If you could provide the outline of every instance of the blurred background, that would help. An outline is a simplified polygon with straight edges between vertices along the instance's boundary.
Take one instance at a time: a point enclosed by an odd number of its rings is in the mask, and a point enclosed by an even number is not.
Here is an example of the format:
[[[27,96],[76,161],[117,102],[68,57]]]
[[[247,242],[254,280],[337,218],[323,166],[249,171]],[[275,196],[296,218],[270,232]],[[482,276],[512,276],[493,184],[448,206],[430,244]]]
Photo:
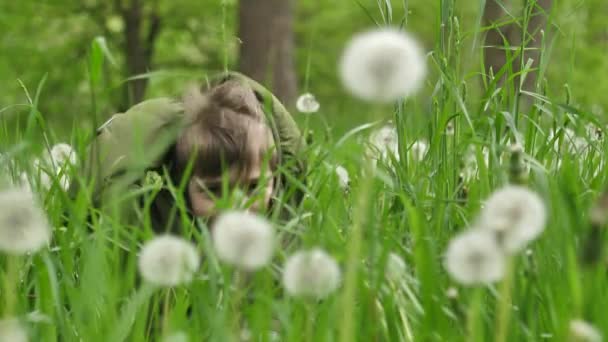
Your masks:
[[[435,56],[451,56],[446,51],[458,51],[458,58],[448,58],[448,64],[467,85],[467,105],[477,106],[482,102],[483,84],[480,75],[504,64],[506,50],[495,46],[517,45],[521,38],[521,12],[525,0],[480,1],[474,0],[451,1],[391,0],[360,0],[53,0],[43,1],[24,0],[0,2],[0,114],[10,121],[23,119],[30,110],[26,105],[39,92],[37,108],[59,137],[68,137],[74,128],[86,127],[94,113],[100,122],[115,112],[121,111],[145,98],[179,95],[186,86],[223,69],[239,70],[268,85],[291,109],[299,93],[312,92],[321,104],[321,111],[312,115],[300,114],[292,110],[296,119],[321,128],[329,135],[337,136],[367,120],[367,112],[379,109],[366,105],[348,95],[340,84],[337,67],[342,49],[352,34],[379,25],[402,25],[418,36],[426,51],[443,51],[442,55],[429,54],[430,77],[424,90],[409,108],[422,116],[429,110],[440,67]],[[545,94],[600,115],[608,104],[608,27],[605,21],[608,16],[608,0],[540,0],[529,22],[530,59],[535,57],[534,48],[546,49],[546,73],[542,88]],[[105,61],[99,89],[91,90],[87,67],[93,41],[101,46]],[[445,26],[450,25],[450,34],[458,34],[457,46],[445,47]]]

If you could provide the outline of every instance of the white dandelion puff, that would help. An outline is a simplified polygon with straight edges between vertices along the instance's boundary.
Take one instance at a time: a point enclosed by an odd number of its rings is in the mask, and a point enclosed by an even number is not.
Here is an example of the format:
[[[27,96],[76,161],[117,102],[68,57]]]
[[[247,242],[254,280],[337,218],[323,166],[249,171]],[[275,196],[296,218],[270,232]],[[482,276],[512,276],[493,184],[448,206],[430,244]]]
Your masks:
[[[40,189],[48,190],[51,186],[52,180],[48,172],[47,166],[39,159],[34,159],[32,162],[32,170],[34,174],[34,179],[36,183]],[[22,174],[22,180],[24,178]]]
[[[458,298],[459,294],[459,292],[457,288],[455,287],[449,287],[446,291],[446,297],[449,299],[454,300]]]
[[[589,323],[583,320],[577,319],[571,321],[569,325],[569,333],[570,337],[569,341],[578,342],[601,342],[603,339],[602,335],[598,329]]]
[[[62,143],[58,143],[51,148],[50,153],[50,158],[55,168],[56,167],[63,167],[68,164],[73,165],[77,165],[77,156],[75,151],[70,144]]]
[[[284,267],[282,280],[285,288],[288,293],[293,296],[304,297],[310,297],[319,299],[323,299],[336,290],[340,286],[341,276],[339,267],[334,259],[323,250],[318,248],[309,250],[298,251],[288,258]]]
[[[400,256],[396,254],[391,252],[388,256],[386,263],[385,270],[385,274],[388,279],[394,282],[398,282],[404,279],[404,278],[407,273],[407,267],[404,261]]]
[[[70,185],[69,168],[75,166],[78,161],[77,154],[70,144],[60,143],[52,147],[48,158],[48,162],[57,177],[57,181],[59,185],[64,191],[68,190]]]
[[[583,138],[578,136],[572,129],[568,128],[562,128],[562,133],[561,142],[559,136],[559,130],[555,131],[551,131],[548,138],[550,141],[555,139],[554,144],[554,150],[557,152],[562,151],[562,152],[566,151],[570,153],[577,154],[581,154],[588,151],[590,146],[587,140]]]
[[[218,257],[223,261],[245,270],[250,271],[261,268],[270,262],[274,251],[274,231],[270,223],[265,218],[248,212],[234,211],[230,211],[220,215],[213,225],[212,230],[213,243]]]
[[[445,266],[450,276],[458,282],[465,285],[486,284],[498,281],[504,276],[505,266],[505,257],[500,248],[497,244],[494,235],[485,230],[473,229],[460,234],[453,238],[449,243],[445,256]]]
[[[161,235],[145,243],[139,254],[138,263],[139,272],[145,280],[152,284],[160,286],[171,287],[190,282],[198,269],[200,264],[199,256],[195,247],[192,243],[178,237],[169,235]]]
[[[316,113],[320,109],[320,105],[313,94],[309,93],[305,93],[298,97],[296,103],[296,107],[299,112],[304,113]]]
[[[601,128],[592,123],[590,123],[585,126],[585,128],[587,135],[591,141],[596,142],[601,141],[603,137],[603,132]]]
[[[398,146],[398,137],[396,128],[392,124],[388,124],[372,132],[369,142],[371,149],[368,149],[368,154],[373,159],[379,159],[386,160],[389,156],[393,156],[399,161]],[[379,151],[380,156],[376,156]]]
[[[18,320],[14,318],[9,318],[7,319],[0,320],[0,341],[13,342],[27,342],[28,340],[27,332]]]
[[[477,178],[479,171],[479,165],[477,157],[476,150],[475,146],[471,145],[468,149],[465,156],[463,163],[463,167],[462,174],[464,180],[468,182],[469,181]],[[486,168],[490,167],[489,166],[489,150],[485,145],[481,149],[482,156],[482,160]]]
[[[338,178],[338,184],[342,190],[348,189],[350,182],[350,180],[348,172],[343,166],[338,165],[335,169],[335,172]]]
[[[426,155],[428,151],[428,144],[423,140],[419,140],[413,143],[410,151],[415,161],[422,161]]]
[[[522,186],[508,185],[496,191],[486,200],[477,222],[478,227],[492,232],[496,235],[498,243],[507,252],[516,252],[521,250],[531,241],[535,239],[541,234],[545,227],[547,218],[546,209],[544,203],[538,194]]]
[[[356,96],[368,101],[391,102],[412,95],[421,87],[426,75],[426,65],[425,56],[422,49],[414,37],[406,32],[391,28],[385,28],[364,32],[354,36],[348,44],[341,58],[340,69],[341,78],[346,88]]]
[[[37,204],[31,192],[25,189],[19,189],[15,188],[0,192],[0,250],[10,254],[21,254],[32,253],[48,245],[51,238],[51,230],[44,212]]]

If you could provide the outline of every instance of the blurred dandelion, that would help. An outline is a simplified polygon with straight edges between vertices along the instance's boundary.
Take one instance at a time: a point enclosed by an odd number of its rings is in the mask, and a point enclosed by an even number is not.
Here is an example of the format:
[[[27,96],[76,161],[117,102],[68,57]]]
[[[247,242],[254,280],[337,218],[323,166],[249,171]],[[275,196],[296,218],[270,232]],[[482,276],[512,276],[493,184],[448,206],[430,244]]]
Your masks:
[[[194,274],[198,270],[200,263],[199,256],[194,246],[189,242],[183,239],[169,235],[161,235],[145,243],[139,255],[138,264],[139,270],[143,278],[150,283],[161,286],[171,287],[190,282]]]
[[[425,55],[415,38],[408,33],[394,28],[384,28],[364,32],[354,36],[348,44],[343,53],[340,64],[340,72],[342,81],[347,89],[356,96],[368,101],[391,102],[412,95],[421,87],[426,75],[426,66]]]
[[[602,342],[603,338],[599,330],[589,323],[583,320],[576,319],[571,321],[569,325],[569,341],[574,342]]]
[[[554,144],[554,150],[557,152],[562,151],[566,151],[570,153],[576,154],[580,154],[588,151],[590,146],[586,139],[578,136],[572,129],[568,128],[561,128],[562,133],[561,142],[559,137],[560,129],[556,130],[550,132],[548,139],[550,141],[555,139]],[[562,148],[560,149],[560,145],[566,148]]]
[[[395,157],[398,161],[399,157],[398,150],[398,141],[397,130],[393,125],[389,123],[371,133],[369,142],[371,148],[367,152],[372,159],[379,160],[377,159],[386,160],[391,155]],[[380,156],[376,156],[379,151]]]
[[[234,211],[230,211],[220,215],[212,227],[212,233],[214,246],[218,256],[222,261],[248,271],[258,269],[269,263],[272,257],[274,250],[274,231],[271,225],[265,218],[248,212]]]
[[[37,183],[38,188],[48,190],[52,184],[52,180],[48,172],[47,165],[42,162],[41,160],[36,158],[32,162],[32,170],[34,173],[34,180],[36,185]],[[27,178],[27,174],[22,174],[22,181]],[[33,183],[29,183],[30,187]]]
[[[20,188],[15,188],[0,192],[0,250],[10,254],[15,254],[17,255],[35,252],[47,245],[51,238],[51,230],[44,212],[37,204],[31,192],[26,189]]]
[[[465,155],[463,162],[463,167],[461,173],[465,182],[468,182],[474,179],[478,178],[479,167],[476,149],[474,145],[470,145]],[[489,167],[489,150],[486,146],[482,146],[481,150],[483,161],[486,168]]]
[[[28,340],[27,332],[26,331],[17,319],[13,318],[6,319],[0,320],[0,341],[13,342],[27,342]]]
[[[338,178],[338,184],[342,190],[345,190],[349,188],[350,180],[348,172],[343,166],[339,165],[335,167],[335,172]]]
[[[585,126],[585,129],[590,140],[594,142],[597,142],[603,139],[603,130],[599,127],[594,124],[590,123]]]
[[[50,151],[50,161],[53,163],[54,167],[63,167],[68,164],[73,165],[77,165],[77,156],[74,150],[71,145],[64,143],[60,143],[53,146]]]
[[[398,255],[391,252],[388,256],[385,268],[385,274],[387,278],[392,281],[397,283],[404,279],[407,272],[407,268],[405,263],[403,259]]]
[[[313,94],[309,93],[305,93],[298,97],[296,103],[296,107],[299,112],[304,113],[315,113],[319,110],[320,106],[319,102],[318,102]]]
[[[339,266],[333,258],[320,248],[316,248],[309,250],[298,251],[288,258],[285,264],[283,272],[283,284],[287,292],[292,296],[309,297],[323,299],[336,290],[340,284],[341,278]]]
[[[411,148],[411,153],[415,161],[422,161],[426,155],[428,151],[428,145],[426,141],[422,140],[418,140],[416,141],[415,141]]]
[[[476,225],[480,228],[493,232],[496,236],[498,244],[506,251],[511,253],[520,251],[531,241],[538,237],[541,234],[545,227],[547,216],[545,206],[539,195],[525,187],[513,185],[508,185],[494,192],[485,202],[484,208],[481,212]]]
[[[447,298],[450,299],[454,300],[458,298],[459,294],[458,289],[455,287],[450,287],[446,290],[446,294],[445,292]]]
[[[456,281],[465,285],[484,284],[491,283],[500,280],[504,276],[505,270],[505,258],[494,237],[489,231],[477,229],[472,229],[458,235],[450,241],[445,256],[445,266],[448,272]]]

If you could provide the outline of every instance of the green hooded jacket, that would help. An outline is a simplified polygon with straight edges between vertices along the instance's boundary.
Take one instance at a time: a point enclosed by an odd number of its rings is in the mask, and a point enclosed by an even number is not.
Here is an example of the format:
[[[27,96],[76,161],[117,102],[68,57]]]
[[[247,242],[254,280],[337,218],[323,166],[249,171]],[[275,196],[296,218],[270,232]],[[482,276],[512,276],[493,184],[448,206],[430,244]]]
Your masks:
[[[134,106],[124,113],[115,114],[98,129],[96,137],[89,147],[88,156],[83,165],[86,180],[92,182],[92,197],[95,204],[100,205],[109,200],[116,200],[122,189],[140,183],[147,171],[162,169],[181,131],[187,124],[183,105],[180,100],[169,98],[158,98],[145,101]],[[236,79],[252,88],[261,102],[269,125],[273,133],[281,167],[287,172],[298,178],[304,174],[304,162],[297,157],[305,146],[305,142],[295,122],[283,104],[265,87],[244,75],[229,71],[209,80],[209,86]],[[156,210],[159,217],[153,218],[153,225],[159,227],[165,224],[164,220],[168,217],[167,210],[174,206],[174,201],[169,194],[159,194],[152,211]],[[280,176],[277,187],[279,189],[283,186],[284,178]],[[112,192],[113,187],[119,192]]]

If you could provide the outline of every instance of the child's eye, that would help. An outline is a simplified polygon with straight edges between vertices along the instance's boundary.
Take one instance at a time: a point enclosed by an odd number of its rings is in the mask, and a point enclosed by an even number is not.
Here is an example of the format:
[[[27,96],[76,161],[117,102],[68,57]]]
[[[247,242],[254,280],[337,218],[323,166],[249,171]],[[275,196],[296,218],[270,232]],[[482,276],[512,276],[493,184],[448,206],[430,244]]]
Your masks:
[[[221,194],[222,190],[222,186],[220,185],[213,185],[209,186],[205,186],[205,190],[212,193],[218,195],[216,194]]]
[[[258,186],[258,182],[251,182],[250,184],[249,182],[248,189],[251,191],[256,190]]]

